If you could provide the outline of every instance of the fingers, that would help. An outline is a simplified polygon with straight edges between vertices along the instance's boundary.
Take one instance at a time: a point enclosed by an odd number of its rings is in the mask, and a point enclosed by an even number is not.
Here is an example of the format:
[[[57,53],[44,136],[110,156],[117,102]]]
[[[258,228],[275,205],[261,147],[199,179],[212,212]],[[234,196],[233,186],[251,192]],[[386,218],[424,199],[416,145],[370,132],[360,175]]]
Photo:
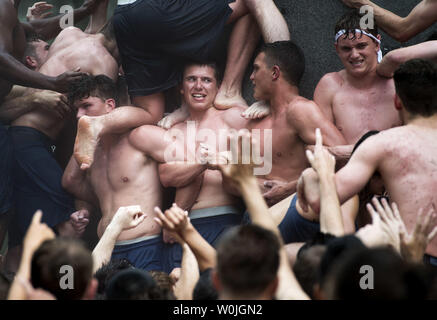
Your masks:
[[[41,210],[37,210],[34,215],[32,219],[32,224],[40,224],[41,222],[42,212]]]
[[[306,150],[306,156],[312,167],[314,168],[314,164],[315,158],[313,152],[309,150]]]
[[[172,230],[174,227],[173,223],[166,217],[159,207],[155,207],[154,210],[156,213],[160,221],[159,223],[158,220],[154,219],[160,224],[161,227]]]
[[[319,147],[319,148],[323,146],[323,141],[321,131],[319,128],[316,128],[315,132],[316,140],[316,148]]]

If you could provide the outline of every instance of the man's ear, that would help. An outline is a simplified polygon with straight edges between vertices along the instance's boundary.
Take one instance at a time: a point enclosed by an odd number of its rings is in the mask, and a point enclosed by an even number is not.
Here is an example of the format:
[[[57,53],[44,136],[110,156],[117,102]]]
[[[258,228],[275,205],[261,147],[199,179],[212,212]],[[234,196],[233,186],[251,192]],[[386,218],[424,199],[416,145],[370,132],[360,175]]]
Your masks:
[[[98,285],[98,280],[93,277],[89,283],[82,298],[82,300],[94,300],[97,291]]]
[[[106,104],[106,108],[108,112],[108,113],[115,109],[116,105],[116,103],[114,99],[110,98],[111,99],[106,99],[105,104]]]
[[[279,66],[275,65],[272,68],[272,80],[274,81],[279,79],[281,71],[280,70]]]
[[[211,273],[211,276],[212,282],[214,286],[218,293],[222,291],[222,285],[217,273],[217,272],[214,268]]]
[[[38,65],[37,61],[34,57],[30,56],[26,56],[25,59],[25,65],[29,68],[33,70],[35,70],[36,69]]]
[[[396,110],[400,111],[401,110],[404,108],[403,104],[401,100],[397,94],[395,94],[394,101]]]

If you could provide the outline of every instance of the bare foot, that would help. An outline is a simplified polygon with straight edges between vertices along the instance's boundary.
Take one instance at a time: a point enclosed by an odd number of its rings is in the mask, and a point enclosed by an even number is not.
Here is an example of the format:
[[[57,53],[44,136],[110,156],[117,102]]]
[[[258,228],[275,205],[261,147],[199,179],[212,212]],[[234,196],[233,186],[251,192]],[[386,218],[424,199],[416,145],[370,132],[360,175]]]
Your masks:
[[[94,154],[95,149],[98,142],[98,138],[101,128],[99,125],[100,121],[97,121],[95,117],[82,116],[78,122],[78,126],[76,138],[74,148],[74,156],[77,162],[79,163],[81,170],[85,170],[89,168],[93,162]]]
[[[268,103],[264,101],[257,101],[248,108],[242,113],[242,116],[247,119],[260,119],[270,114],[270,107]]]
[[[188,107],[183,104],[182,106],[160,120],[157,124],[159,126],[165,129],[169,129],[174,125],[181,122],[185,121],[190,115],[189,110],[188,112]]]
[[[220,110],[224,110],[228,109],[232,107],[242,107],[246,109],[248,107],[247,103],[240,94],[233,94],[235,95],[223,93],[219,91],[216,96],[214,103],[215,107]]]

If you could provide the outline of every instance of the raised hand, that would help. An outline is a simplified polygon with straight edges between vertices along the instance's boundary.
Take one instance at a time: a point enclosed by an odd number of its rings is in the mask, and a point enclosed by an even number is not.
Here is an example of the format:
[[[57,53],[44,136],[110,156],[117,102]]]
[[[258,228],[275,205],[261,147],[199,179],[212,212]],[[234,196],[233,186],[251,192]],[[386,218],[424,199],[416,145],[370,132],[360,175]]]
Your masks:
[[[185,243],[184,238],[184,233],[190,225],[190,220],[188,216],[188,212],[183,210],[174,203],[171,208],[165,211],[165,215],[157,206],[154,210],[158,216],[154,220],[163,228],[168,231],[175,240],[181,244]]]
[[[421,263],[426,250],[426,248],[430,241],[434,238],[437,233],[437,227],[433,227],[435,224],[436,212],[434,208],[430,209],[426,215],[423,215],[423,207],[419,211],[415,226],[411,232],[407,232],[405,225],[401,219],[400,232],[400,248],[401,254],[406,260],[417,263]]]
[[[323,145],[323,140],[321,132],[318,127],[315,132],[316,142],[313,153],[311,150],[306,150],[306,156],[312,167],[318,174],[333,173],[335,172],[335,157],[331,154],[329,152]]]
[[[53,5],[48,3],[44,1],[40,1],[42,2],[37,2],[32,5],[34,6],[29,7],[27,11],[26,18],[28,22],[38,19],[43,19],[53,14],[53,13],[48,11],[53,8]]]
[[[120,207],[115,214],[112,219],[111,224],[117,225],[122,230],[126,230],[134,228],[140,224],[148,216],[143,213],[139,205],[134,205],[132,206]]]
[[[43,242],[47,240],[54,239],[55,237],[53,230],[48,227],[45,223],[41,223],[42,214],[43,214],[41,210],[37,210],[34,215],[31,223],[28,229],[24,238],[23,245],[23,249],[27,251],[31,255]]]

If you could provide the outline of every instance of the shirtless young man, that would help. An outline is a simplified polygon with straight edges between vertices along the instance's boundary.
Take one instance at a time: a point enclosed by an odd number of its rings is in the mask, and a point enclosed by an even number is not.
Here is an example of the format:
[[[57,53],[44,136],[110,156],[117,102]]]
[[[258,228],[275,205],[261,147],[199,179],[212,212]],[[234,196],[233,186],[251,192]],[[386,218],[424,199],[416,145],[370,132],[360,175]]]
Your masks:
[[[95,160],[90,168],[86,171],[81,170],[76,160],[72,156],[61,181],[64,188],[71,193],[78,199],[88,202],[100,208],[102,216],[98,226],[97,234],[100,238],[119,207],[134,205],[139,205],[147,217],[136,227],[122,232],[114,248],[112,258],[117,259],[127,258],[136,268],[164,271],[169,273],[173,270],[166,263],[162,240],[160,236],[161,228],[154,220],[154,207],[161,207],[162,197],[162,187],[160,183],[158,171],[158,162],[163,162],[166,145],[164,138],[165,130],[156,126],[144,126],[122,134],[106,134],[100,139],[95,152]],[[96,116],[113,113],[117,106],[116,88],[114,82],[104,75],[86,77],[74,85],[69,95],[70,102],[77,110],[77,118],[84,116]]]
[[[419,211],[422,207],[426,213],[431,209],[435,209],[437,200],[435,191],[437,187],[435,141],[437,137],[437,106],[435,102],[437,98],[437,65],[429,61],[415,59],[405,63],[394,73],[394,80],[396,88],[395,106],[406,125],[386,130],[365,140],[357,149],[345,167],[338,171],[335,176],[337,192],[341,203],[360,191],[376,171],[380,173],[392,201],[396,202],[408,232],[415,226]],[[315,172],[310,168],[303,172],[298,184],[299,202],[303,209],[307,209],[307,202],[316,213],[319,209],[319,195],[314,185]],[[427,247],[426,254],[437,257],[437,239],[433,239]],[[431,262],[435,264],[436,258],[430,258]]]
[[[295,192],[297,180],[303,170],[309,166],[305,154],[305,146],[315,144],[314,130],[318,127],[323,127],[326,144],[330,146],[345,144],[345,140],[330,120],[326,118],[315,103],[300,96],[298,86],[304,71],[305,65],[304,56],[300,48],[290,41],[283,41],[264,45],[254,61],[254,70],[251,76],[254,87],[254,97],[258,100],[264,100],[270,103],[271,114],[262,119],[256,120],[250,120],[247,127],[253,134],[257,128],[262,133],[260,137],[261,154],[270,147],[272,151],[271,171],[263,176],[257,176],[259,184],[267,203],[271,206],[283,200],[287,206],[279,211],[286,215],[278,219],[279,227],[285,243],[304,241],[320,229],[317,222],[307,220],[304,212],[300,212],[296,207],[296,197],[290,196]],[[271,131],[271,141],[266,141],[264,135]]]
[[[343,135],[349,145],[336,148],[328,148],[338,158],[348,158],[355,143],[367,132],[373,130],[382,131],[402,124],[399,114],[395,111],[393,98],[395,94],[394,84],[392,79],[383,78],[377,74],[378,57],[380,36],[375,25],[375,29],[356,31],[360,29],[360,22],[361,16],[358,10],[352,10],[339,19],[335,28],[336,39],[335,44],[336,51],[345,69],[327,74],[319,81],[314,93],[314,100],[328,118],[333,122]]]
[[[29,23],[23,23],[18,20],[18,8],[21,0],[0,0],[0,107],[3,103],[5,98],[10,92],[14,84],[63,92],[67,90],[69,83],[82,74],[75,72],[69,72],[59,75],[53,76],[49,76],[30,70],[22,63],[26,44],[25,33],[35,32],[50,38],[58,32],[60,28],[59,21],[61,16],[45,19],[36,19]],[[11,174],[12,158],[12,147],[6,127],[0,122],[0,148],[3,152],[0,161],[0,244],[4,237],[12,206],[12,178]],[[74,11],[74,17],[77,21],[85,17],[94,10],[97,0],[86,0],[82,7]]]
[[[343,0],[341,1],[350,7],[353,7],[358,9],[366,5],[373,7],[374,12],[374,17],[376,22],[385,32],[398,41],[402,42],[406,42],[416,35],[423,31],[437,21],[437,0],[423,0],[414,7],[407,17],[401,17],[379,6],[368,0]]]
[[[217,75],[217,66],[213,64],[204,64],[193,63],[186,66],[184,71],[181,92],[189,108],[190,116],[185,122],[177,124],[169,130],[169,134],[183,139],[187,150],[198,150],[200,143],[204,143],[203,147],[212,154],[225,151],[221,150],[220,146],[226,146],[229,133],[244,128],[247,122],[241,115],[242,108],[236,107],[225,110],[217,110],[213,105],[217,93],[220,79]],[[161,164],[159,169],[162,185],[176,187],[176,203],[181,192],[192,190],[191,195],[194,204],[191,209],[190,218],[193,225],[198,231],[209,243],[214,245],[219,237],[225,229],[231,226],[240,224],[242,217],[239,199],[226,191],[222,183],[222,176],[215,166],[207,163],[203,164],[198,157],[194,164],[185,156],[183,162]],[[169,249],[175,267],[180,266],[181,256],[181,247],[176,243],[173,248]],[[199,178],[201,183],[200,190],[198,190]],[[192,130],[195,124],[195,131]]]

